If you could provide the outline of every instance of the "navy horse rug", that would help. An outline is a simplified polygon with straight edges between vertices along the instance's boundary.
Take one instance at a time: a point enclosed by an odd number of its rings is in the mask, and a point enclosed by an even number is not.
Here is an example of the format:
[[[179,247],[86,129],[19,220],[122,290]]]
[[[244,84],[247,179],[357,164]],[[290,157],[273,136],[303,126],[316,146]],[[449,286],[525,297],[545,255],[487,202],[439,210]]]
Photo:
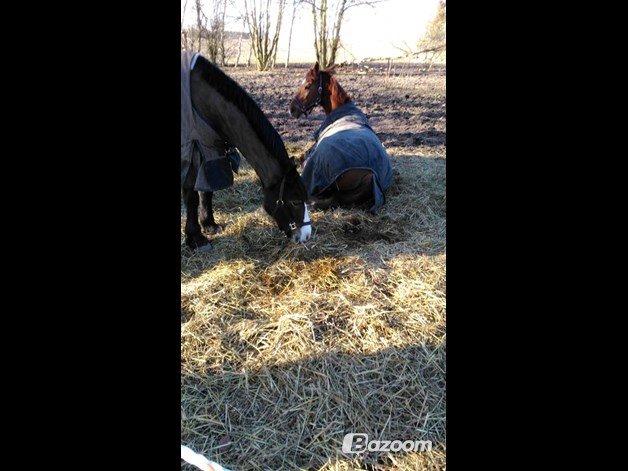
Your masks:
[[[385,192],[391,186],[393,173],[389,156],[379,139],[370,126],[366,115],[356,106],[351,102],[345,104],[331,112],[326,118],[314,136],[316,143],[306,158],[302,178],[310,196],[315,197],[323,194],[348,170],[357,169],[370,170],[373,175],[373,204],[369,211],[374,213],[385,203]]]
[[[196,110],[192,102],[190,88],[190,74],[199,55],[195,53],[185,51],[181,53],[181,182],[182,188],[192,188],[197,191],[208,192],[220,190],[229,187],[233,184],[233,171],[237,172],[240,162],[240,154],[226,139],[218,134],[215,130]]]

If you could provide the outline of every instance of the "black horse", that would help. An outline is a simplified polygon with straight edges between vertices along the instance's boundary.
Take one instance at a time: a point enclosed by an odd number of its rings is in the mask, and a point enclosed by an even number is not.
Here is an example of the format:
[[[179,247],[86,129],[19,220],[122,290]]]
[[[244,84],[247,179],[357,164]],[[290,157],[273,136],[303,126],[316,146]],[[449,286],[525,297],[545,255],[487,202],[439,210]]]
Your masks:
[[[289,157],[281,137],[255,102],[238,84],[200,54],[193,62],[193,67],[189,75],[192,106],[207,124],[226,142],[236,147],[251,165],[260,179],[264,196],[263,206],[266,212],[273,217],[279,229],[293,240],[302,242],[310,238],[311,232],[310,219],[306,208],[307,192],[294,163]],[[214,221],[211,192],[201,192],[200,197],[193,185],[182,183],[182,193],[187,213],[185,229],[185,241],[187,246],[193,249],[206,249],[212,246],[202,232],[215,233],[222,228]],[[200,207],[200,225],[199,220],[199,203]]]

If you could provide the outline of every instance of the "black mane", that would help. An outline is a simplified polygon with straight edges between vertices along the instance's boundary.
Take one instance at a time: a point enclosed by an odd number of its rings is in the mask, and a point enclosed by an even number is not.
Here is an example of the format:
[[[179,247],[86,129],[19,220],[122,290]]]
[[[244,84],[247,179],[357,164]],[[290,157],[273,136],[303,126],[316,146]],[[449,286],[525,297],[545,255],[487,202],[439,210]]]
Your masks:
[[[194,68],[200,70],[202,78],[211,86],[219,92],[224,98],[235,106],[247,117],[250,124],[259,139],[272,155],[276,157],[280,164],[286,169],[293,166],[290,160],[283,141],[277,131],[250,95],[236,82],[228,76],[221,70],[201,55],[199,55],[196,61]]]

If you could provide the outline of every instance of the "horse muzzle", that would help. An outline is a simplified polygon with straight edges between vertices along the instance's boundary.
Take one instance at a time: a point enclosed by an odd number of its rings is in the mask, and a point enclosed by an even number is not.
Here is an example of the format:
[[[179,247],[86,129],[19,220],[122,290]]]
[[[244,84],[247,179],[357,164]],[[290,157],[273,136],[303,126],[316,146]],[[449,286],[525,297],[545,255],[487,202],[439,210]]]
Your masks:
[[[300,243],[308,241],[311,237],[312,229],[311,225],[304,225],[292,231],[291,240],[296,243]]]
[[[297,227],[297,226],[293,221],[290,225],[291,234],[288,237],[292,239],[293,242],[297,243],[301,243],[305,242],[311,238],[312,232],[312,225],[310,215],[306,205],[305,204],[304,212],[304,216],[303,223]]]
[[[298,118],[303,114],[303,110],[296,98],[291,101],[291,102],[289,110],[290,110],[290,115],[294,118]]]

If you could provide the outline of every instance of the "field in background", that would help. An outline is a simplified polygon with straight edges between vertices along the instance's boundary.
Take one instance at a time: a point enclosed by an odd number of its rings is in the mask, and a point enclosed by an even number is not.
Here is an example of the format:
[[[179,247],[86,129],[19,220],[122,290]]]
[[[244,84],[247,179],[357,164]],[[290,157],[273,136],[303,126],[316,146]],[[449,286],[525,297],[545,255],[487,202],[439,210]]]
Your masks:
[[[250,58],[252,67],[255,67],[255,59],[251,56],[250,37],[248,33],[231,31],[226,31],[225,48],[225,63],[232,68],[237,62],[239,66],[247,66]],[[408,64],[416,65],[428,58],[425,54],[418,57],[401,57],[404,52],[394,48],[385,54],[368,55],[374,60],[383,60],[385,63],[390,56],[393,66],[397,72],[403,71]],[[294,49],[291,51],[289,65],[297,68],[304,62],[313,63],[316,58],[311,42],[307,42],[307,47]],[[373,65],[370,61],[362,57],[357,57],[345,48],[340,48],[338,52],[337,63],[349,63]],[[286,50],[280,47],[277,57],[277,67],[281,68],[285,66]],[[446,53],[434,60],[434,65],[444,66],[446,62]],[[195,44],[196,40],[193,33],[189,42]],[[204,52],[204,56],[208,57],[208,53]],[[198,50],[193,47],[194,51]]]
[[[359,211],[314,212],[314,239],[303,245],[290,244],[260,207],[262,196],[255,173],[245,163],[232,188],[214,194],[216,220],[227,225],[225,232],[213,238],[213,252],[198,255],[182,247],[182,442],[230,469],[400,469],[445,469],[445,209],[446,125],[444,69],[435,68],[426,74],[416,67],[388,77],[384,64],[370,68],[340,67],[337,78],[366,114],[392,157],[396,177],[383,209],[376,217]],[[288,103],[305,73],[305,68],[276,69],[265,74],[246,69],[224,69],[251,93],[280,133],[291,156],[301,157],[323,117],[321,110],[297,122],[288,115]],[[370,438],[433,441],[433,452],[366,455],[357,461],[341,455],[340,448],[345,432],[369,433]]]

